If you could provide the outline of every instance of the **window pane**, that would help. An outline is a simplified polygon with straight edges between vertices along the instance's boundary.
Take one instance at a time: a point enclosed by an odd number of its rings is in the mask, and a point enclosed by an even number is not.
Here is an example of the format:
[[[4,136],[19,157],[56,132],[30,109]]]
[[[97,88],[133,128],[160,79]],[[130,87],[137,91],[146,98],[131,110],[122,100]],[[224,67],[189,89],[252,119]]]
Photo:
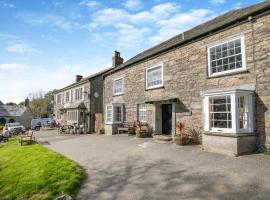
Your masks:
[[[160,66],[158,67],[147,70],[147,88],[155,86],[159,86],[162,85],[162,67]]]
[[[138,120],[141,122],[146,122],[146,105],[144,104],[139,104],[138,113]]]
[[[241,96],[239,97],[238,98],[238,106],[239,126],[240,129],[244,129],[248,128],[248,103],[247,98],[248,100],[247,96]]]
[[[114,116],[115,122],[122,122],[122,107],[120,106],[115,106],[114,109]]]
[[[241,43],[241,39],[238,39],[227,43],[210,48],[210,61],[211,73],[213,74],[219,72],[227,71],[229,70],[233,70],[237,68],[241,68],[243,66],[242,63],[242,56]]]
[[[210,117],[210,124],[212,128],[230,128],[232,127],[231,122],[231,105],[230,96],[223,96],[221,97],[214,97],[210,98]]]
[[[114,83],[114,94],[118,94],[123,92],[123,79],[117,79],[119,80],[115,80]]]

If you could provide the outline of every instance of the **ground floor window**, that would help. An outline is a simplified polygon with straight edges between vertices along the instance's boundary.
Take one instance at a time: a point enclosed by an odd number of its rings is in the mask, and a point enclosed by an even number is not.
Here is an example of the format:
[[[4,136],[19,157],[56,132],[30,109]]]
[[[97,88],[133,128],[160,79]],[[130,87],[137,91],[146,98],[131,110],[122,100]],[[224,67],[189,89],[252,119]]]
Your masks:
[[[70,121],[77,121],[78,119],[78,111],[67,111],[67,120]]]
[[[231,90],[233,91],[219,92],[204,93],[204,126],[206,131],[218,132],[222,132],[239,133],[244,132],[248,133],[253,132],[253,91],[241,90]]]
[[[146,122],[146,105],[144,104],[139,104],[138,107],[138,120],[141,122]]]
[[[106,124],[118,123],[122,123],[123,121],[124,116],[123,115],[123,108],[124,108],[123,104],[109,104],[107,105],[106,106],[106,113],[105,118]]]

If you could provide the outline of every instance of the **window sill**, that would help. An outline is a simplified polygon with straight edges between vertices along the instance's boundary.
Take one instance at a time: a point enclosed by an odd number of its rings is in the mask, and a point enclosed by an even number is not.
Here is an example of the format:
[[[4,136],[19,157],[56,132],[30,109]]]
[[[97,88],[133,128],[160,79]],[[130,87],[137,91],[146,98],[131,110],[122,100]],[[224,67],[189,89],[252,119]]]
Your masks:
[[[232,133],[216,132],[211,132],[205,131],[204,133],[205,135],[214,136],[228,137],[232,137],[236,138],[241,137],[256,136],[256,134],[254,133]]]
[[[162,89],[166,88],[162,85],[163,86],[159,86],[150,88],[146,88],[145,91],[159,89],[160,89],[164,88]]]
[[[215,75],[209,75],[211,76],[208,75],[207,79],[220,78],[221,77],[234,75],[246,73],[249,73],[249,71],[245,69],[241,69],[243,70],[233,71],[229,72]]]
[[[113,97],[120,96],[124,95],[124,93],[120,93],[116,94],[113,94]]]

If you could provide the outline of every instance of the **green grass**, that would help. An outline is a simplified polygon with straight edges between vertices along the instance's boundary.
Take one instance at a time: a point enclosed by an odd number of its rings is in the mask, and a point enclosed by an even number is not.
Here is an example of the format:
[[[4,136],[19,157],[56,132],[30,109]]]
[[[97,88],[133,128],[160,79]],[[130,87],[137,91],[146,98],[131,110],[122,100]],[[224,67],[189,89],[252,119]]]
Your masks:
[[[15,199],[22,200],[34,200],[53,199],[64,194],[68,194],[73,197],[75,197],[85,177],[85,172],[76,162],[72,161],[65,157],[44,147],[37,144],[18,146],[18,138],[12,138],[9,142],[0,144],[0,200],[7,200]]]

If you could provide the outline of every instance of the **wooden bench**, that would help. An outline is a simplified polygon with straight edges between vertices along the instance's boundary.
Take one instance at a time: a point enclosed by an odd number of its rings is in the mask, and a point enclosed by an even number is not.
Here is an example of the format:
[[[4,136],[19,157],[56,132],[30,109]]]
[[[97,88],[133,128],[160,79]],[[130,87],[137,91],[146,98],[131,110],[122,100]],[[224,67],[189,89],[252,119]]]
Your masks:
[[[22,147],[23,143],[24,142],[28,142],[32,143],[34,140],[33,131],[29,130],[27,134],[25,134],[21,135],[19,141]]]
[[[118,127],[117,130],[118,134],[123,133],[134,134],[135,130],[134,132],[134,122],[124,122],[122,127]]]

